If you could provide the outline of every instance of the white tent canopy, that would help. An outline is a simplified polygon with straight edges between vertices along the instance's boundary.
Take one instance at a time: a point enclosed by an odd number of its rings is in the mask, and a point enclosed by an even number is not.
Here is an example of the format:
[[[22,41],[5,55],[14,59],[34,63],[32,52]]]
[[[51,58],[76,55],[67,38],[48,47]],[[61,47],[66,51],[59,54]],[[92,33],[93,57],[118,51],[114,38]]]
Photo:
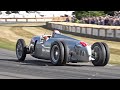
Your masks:
[[[32,18],[44,16],[45,17],[53,17],[54,16],[55,17],[60,16],[64,16],[65,14],[69,16],[72,16],[72,12],[74,11],[40,11],[34,12],[26,13],[26,11],[19,11],[19,13],[6,14],[5,12],[7,11],[1,11],[2,13],[0,16],[0,18]]]

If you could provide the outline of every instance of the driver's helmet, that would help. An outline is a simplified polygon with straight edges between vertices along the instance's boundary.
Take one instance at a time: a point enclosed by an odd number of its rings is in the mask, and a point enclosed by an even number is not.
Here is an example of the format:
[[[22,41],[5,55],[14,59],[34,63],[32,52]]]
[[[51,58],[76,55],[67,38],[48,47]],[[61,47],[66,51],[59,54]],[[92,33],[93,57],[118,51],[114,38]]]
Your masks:
[[[58,30],[54,30],[52,34],[53,38],[55,34],[61,34]]]

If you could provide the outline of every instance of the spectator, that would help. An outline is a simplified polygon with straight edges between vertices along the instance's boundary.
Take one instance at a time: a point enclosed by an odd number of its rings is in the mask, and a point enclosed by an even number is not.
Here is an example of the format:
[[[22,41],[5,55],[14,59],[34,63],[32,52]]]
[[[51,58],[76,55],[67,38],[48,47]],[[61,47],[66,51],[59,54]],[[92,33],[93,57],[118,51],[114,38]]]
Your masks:
[[[120,10],[119,12],[114,15],[116,16],[113,16],[107,15],[103,17],[104,16],[98,17],[86,17],[81,19],[82,24],[83,23],[90,24],[103,25],[107,25],[111,26],[112,25],[116,26],[120,26]]]
[[[66,22],[70,22],[69,17],[67,17],[66,20]]]

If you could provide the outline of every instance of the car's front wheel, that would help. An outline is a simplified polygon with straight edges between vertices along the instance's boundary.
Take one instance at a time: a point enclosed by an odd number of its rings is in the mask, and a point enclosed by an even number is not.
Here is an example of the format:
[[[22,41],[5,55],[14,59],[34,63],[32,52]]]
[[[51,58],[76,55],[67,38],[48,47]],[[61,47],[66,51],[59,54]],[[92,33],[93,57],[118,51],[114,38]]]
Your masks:
[[[16,55],[19,61],[24,61],[26,56],[27,51],[25,41],[22,39],[18,39],[17,43],[16,44]]]
[[[93,52],[92,51],[92,56],[95,60],[92,61],[93,65],[96,66],[105,66],[107,64],[106,59],[106,53],[107,55],[105,47],[101,42],[97,42],[93,44],[91,48]]]

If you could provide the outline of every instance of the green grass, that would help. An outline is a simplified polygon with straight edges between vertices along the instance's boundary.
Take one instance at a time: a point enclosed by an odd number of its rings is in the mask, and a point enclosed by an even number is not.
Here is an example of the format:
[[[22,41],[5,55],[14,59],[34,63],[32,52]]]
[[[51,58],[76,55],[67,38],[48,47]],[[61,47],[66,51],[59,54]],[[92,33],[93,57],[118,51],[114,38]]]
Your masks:
[[[110,58],[109,63],[111,64],[115,64],[120,65],[120,55],[114,54],[110,54]]]
[[[15,51],[15,42],[12,42],[8,40],[5,38],[0,38],[0,48],[2,48],[10,50]]]

